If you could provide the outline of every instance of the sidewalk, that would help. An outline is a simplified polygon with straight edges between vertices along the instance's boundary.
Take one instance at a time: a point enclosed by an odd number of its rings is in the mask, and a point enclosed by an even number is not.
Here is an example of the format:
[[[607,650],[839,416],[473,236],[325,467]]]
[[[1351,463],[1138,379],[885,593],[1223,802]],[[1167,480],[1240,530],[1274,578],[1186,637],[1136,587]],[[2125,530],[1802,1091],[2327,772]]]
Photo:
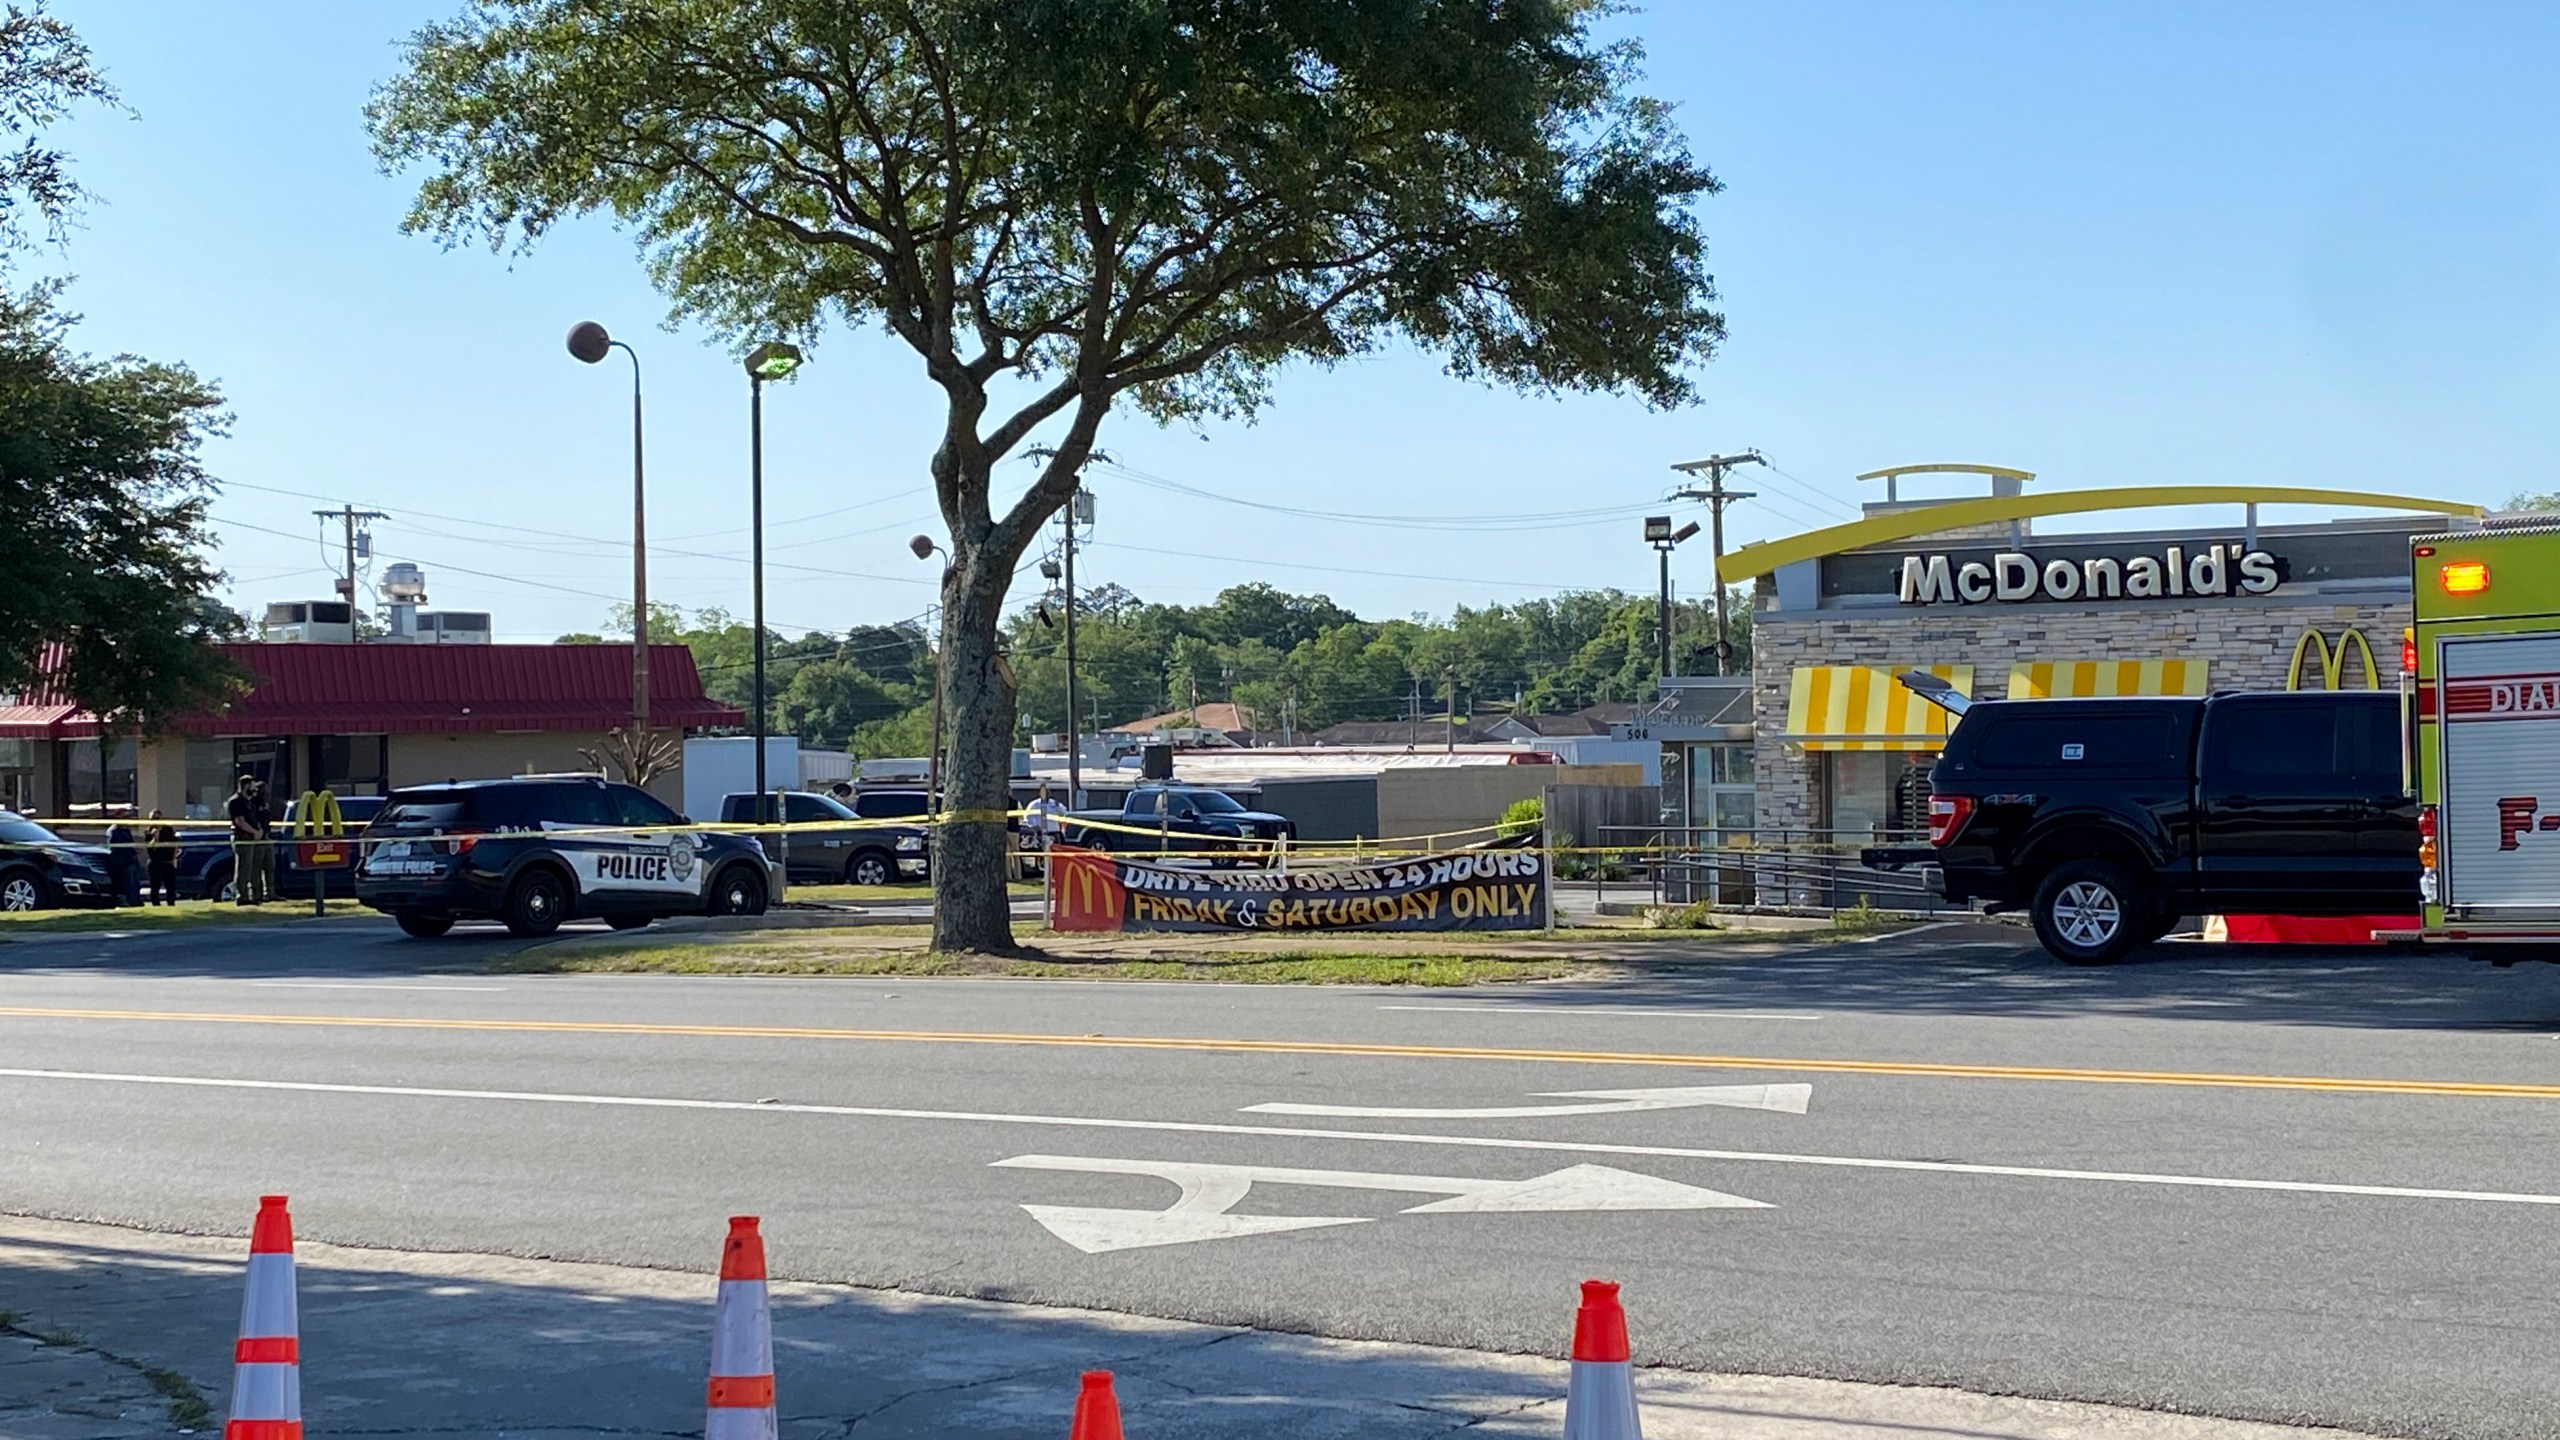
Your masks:
[[[1132,1440],[1415,1440],[1454,1433],[1519,1440],[1559,1434],[1566,1367],[1553,1360],[1310,1338],[1109,1314],[780,1282],[773,1287],[778,1384],[785,1440],[1055,1440],[1064,1433],[1079,1370],[1116,1370]],[[348,1249],[305,1242],[299,1247],[304,1406],[312,1439],[363,1432],[443,1439],[560,1440],[700,1434],[714,1286],[710,1276],[498,1257]],[[218,1423],[224,1410],[246,1243],[0,1216],[0,1308],[16,1315],[0,1342],[0,1434],[15,1440],[152,1440],[197,1432],[170,1418],[191,1381]],[[1647,1440],[2343,1440],[2343,1434],[1923,1389],[1645,1370],[1637,1375]],[[1573,1296],[1556,1302],[1558,1343],[1569,1330]],[[1642,1359],[1641,1295],[1632,1321]]]

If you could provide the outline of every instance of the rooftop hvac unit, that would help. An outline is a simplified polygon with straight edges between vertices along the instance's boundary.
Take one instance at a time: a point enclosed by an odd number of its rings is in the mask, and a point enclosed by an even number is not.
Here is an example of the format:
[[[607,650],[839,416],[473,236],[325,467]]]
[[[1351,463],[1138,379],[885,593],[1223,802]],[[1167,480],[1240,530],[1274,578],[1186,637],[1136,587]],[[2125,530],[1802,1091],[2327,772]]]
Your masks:
[[[417,616],[417,639],[423,643],[487,645],[493,643],[493,625],[491,612],[441,611],[437,612],[420,612]]]
[[[354,607],[344,600],[313,600],[294,602],[272,602],[267,607],[261,625],[261,639],[273,643],[355,643]]]
[[[421,603],[427,599],[427,587],[422,569],[414,563],[404,561],[391,564],[384,573],[378,589],[384,600],[391,603]]]

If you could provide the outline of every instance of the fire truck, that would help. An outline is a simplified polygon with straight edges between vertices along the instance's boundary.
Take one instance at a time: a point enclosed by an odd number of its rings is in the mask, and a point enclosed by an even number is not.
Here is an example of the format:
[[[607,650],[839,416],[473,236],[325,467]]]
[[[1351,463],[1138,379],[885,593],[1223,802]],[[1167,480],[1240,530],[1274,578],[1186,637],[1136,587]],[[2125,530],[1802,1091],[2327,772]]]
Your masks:
[[[2423,941],[2546,947],[2537,958],[2522,948],[2489,952],[2492,959],[2560,958],[2560,524],[2414,537],[2414,623],[2404,646],[2404,698],[2419,817]]]

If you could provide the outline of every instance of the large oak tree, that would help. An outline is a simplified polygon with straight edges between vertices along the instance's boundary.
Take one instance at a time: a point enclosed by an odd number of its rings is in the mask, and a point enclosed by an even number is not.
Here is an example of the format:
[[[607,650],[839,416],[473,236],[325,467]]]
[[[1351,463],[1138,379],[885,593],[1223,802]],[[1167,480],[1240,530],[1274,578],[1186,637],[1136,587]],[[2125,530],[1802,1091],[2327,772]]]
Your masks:
[[[878,324],[912,350],[946,417],[929,465],[950,539],[942,624],[951,814],[935,868],[938,948],[1009,948],[1001,823],[1015,710],[997,647],[1000,609],[1023,552],[1072,491],[1107,415],[1124,404],[1161,421],[1250,415],[1289,360],[1329,363],[1402,340],[1440,354],[1454,373],[1533,390],[1618,390],[1676,405],[1722,333],[1692,202],[1716,188],[1656,104],[1631,90],[1634,50],[1597,37],[1595,0],[481,0],[455,21],[422,29],[368,114],[385,168],[424,171],[410,226],[448,239],[527,244],[567,217],[603,211],[632,229],[676,311],[738,340]],[[999,495],[996,466],[1038,437],[1046,451],[1026,487]]]

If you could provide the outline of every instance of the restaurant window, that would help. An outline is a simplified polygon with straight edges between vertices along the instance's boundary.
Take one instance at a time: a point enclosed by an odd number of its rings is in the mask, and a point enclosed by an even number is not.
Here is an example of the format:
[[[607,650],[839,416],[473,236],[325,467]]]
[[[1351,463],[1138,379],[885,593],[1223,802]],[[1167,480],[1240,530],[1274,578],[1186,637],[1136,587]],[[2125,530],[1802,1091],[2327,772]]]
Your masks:
[[[379,735],[321,736],[311,738],[311,788],[325,788],[340,796],[384,794],[387,771],[387,737]]]
[[[185,742],[184,815],[191,820],[223,817],[228,797],[233,791],[238,770],[234,761],[234,742],[229,739],[191,738]]]
[[[0,739],[0,808],[25,813],[33,808],[34,778],[35,772],[34,741],[27,739]]]
[[[1927,829],[1928,771],[1935,758],[1934,754],[1872,751],[1824,752],[1825,827],[1830,840],[1846,845],[1924,835]]]
[[[69,775],[69,815],[115,809],[130,811],[136,800],[137,741],[128,737],[110,745],[98,738],[66,741]]]
[[[1756,802],[1752,749],[1748,742],[1695,744],[1688,747],[1689,825],[1699,832],[1698,840],[1706,844],[1746,843],[1755,822]]]

